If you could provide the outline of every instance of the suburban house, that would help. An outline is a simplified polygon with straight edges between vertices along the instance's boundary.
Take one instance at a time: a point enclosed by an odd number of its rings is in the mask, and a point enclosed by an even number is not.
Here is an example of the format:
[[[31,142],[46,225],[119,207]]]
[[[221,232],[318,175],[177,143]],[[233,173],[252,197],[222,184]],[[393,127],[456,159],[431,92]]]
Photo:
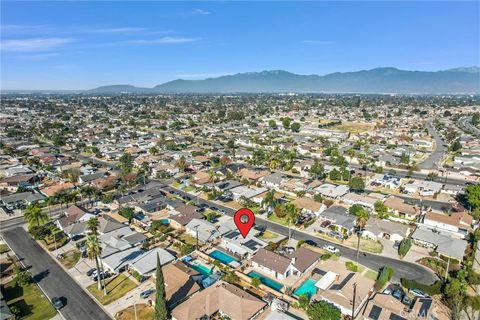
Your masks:
[[[350,193],[346,194],[342,199],[344,202],[350,205],[358,205],[362,206],[371,211],[373,211],[375,202],[383,200],[385,196],[381,194],[377,193],[372,193],[367,195],[350,192]]]
[[[415,205],[405,203],[403,199],[397,197],[391,196],[384,201],[384,205],[385,204],[389,210],[389,212],[401,218],[409,220],[415,220],[417,216],[420,212],[420,208]]]
[[[0,203],[8,210],[20,209],[28,206],[33,203],[40,202],[46,199],[46,197],[40,193],[24,192],[17,193],[11,194],[4,196],[0,196]]]
[[[411,237],[414,244],[424,247],[429,248],[446,257],[455,259],[462,262],[468,244],[466,240],[451,237],[451,233],[447,232],[438,231],[434,231],[430,229],[425,226],[420,225],[412,234]]]
[[[436,182],[432,181],[420,180],[414,180],[407,183],[406,182],[403,187],[405,191],[411,194],[416,193],[420,194],[422,196],[432,196],[436,193],[440,192],[443,186],[441,183]]]
[[[170,226],[176,229],[183,229],[187,225],[194,219],[200,219],[204,216],[203,215],[195,210],[191,211],[186,209],[184,213],[176,214],[171,214],[169,218],[169,220]]]
[[[256,181],[265,176],[270,175],[270,172],[266,170],[263,170],[243,168],[244,169],[239,170],[237,174],[237,175],[240,179],[244,179],[255,182]]]
[[[198,240],[204,243],[213,241],[221,236],[215,225],[205,220],[198,219],[194,218],[185,227],[186,233],[194,237],[198,237]]]
[[[259,249],[267,246],[267,243],[255,237],[249,233],[245,239],[237,230],[233,230],[221,236],[221,240],[220,247],[224,248],[227,252],[231,252],[243,258],[251,258]]]
[[[395,190],[396,189],[397,189],[402,185],[400,177],[393,176],[385,174],[375,174],[372,179],[370,183],[371,186],[376,187],[381,187]]]
[[[302,210],[302,213],[313,214],[317,217],[319,217],[321,213],[327,209],[326,205],[320,202],[318,202],[311,198],[305,197],[297,197],[293,202],[294,205],[298,208]]]
[[[355,316],[359,314],[373,291],[375,281],[367,278],[358,273],[351,272],[338,262],[334,261],[329,261],[324,265],[322,265],[323,270],[317,268],[313,270],[313,278],[318,280],[315,285],[318,289],[316,294],[312,297],[318,300],[323,300],[328,302],[339,308],[342,314],[350,316],[354,312]],[[351,310],[353,306],[354,288],[356,288],[356,295],[355,310]],[[333,271],[324,271],[326,270],[335,270]]]
[[[328,183],[326,183],[321,185],[314,189],[315,191],[323,196],[328,198],[335,199],[342,197],[349,192],[349,187],[345,185],[336,185]]]
[[[235,201],[237,201],[241,199],[242,198],[250,199],[254,201],[258,202],[257,198],[262,194],[268,191],[266,188],[256,188],[256,189],[245,186],[242,185],[231,189],[229,190],[232,194]]]
[[[146,236],[138,232],[131,229],[127,226],[123,226],[122,228],[119,228],[107,233],[105,233],[99,236],[99,239],[101,243],[102,250],[101,257],[103,258],[108,256],[119,251],[122,251],[135,246],[139,245],[144,242],[147,238]]]
[[[252,258],[252,266],[266,274],[271,276],[279,280],[283,280],[289,276],[293,274],[293,267],[291,259],[271,251],[261,248],[257,252]]]
[[[101,260],[106,269],[113,273],[119,273],[132,267],[143,275],[146,275],[156,270],[157,256],[159,254],[161,266],[166,265],[175,259],[175,257],[167,251],[158,247],[146,252],[137,247],[132,247],[132,248],[112,254]]]
[[[176,262],[168,264],[161,269],[164,277],[166,298],[167,304],[170,309],[181,303],[194,294],[198,292],[201,288],[198,283],[202,280],[202,275],[198,272],[186,266],[180,261],[176,261]],[[153,276],[155,277],[155,272],[153,272]]]
[[[55,223],[58,227],[61,230],[70,238],[80,235],[84,234],[87,228],[87,221],[96,216],[84,208],[76,205],[73,205],[66,209],[64,216],[56,220]]]
[[[356,217],[348,213],[348,211],[345,207],[334,205],[322,212],[320,218],[325,221],[326,220],[330,222],[329,228],[342,234],[348,237],[353,233],[355,226]]]
[[[432,212],[427,212],[424,217],[423,224],[427,225],[426,226],[445,231],[451,232],[460,237],[465,238],[468,234],[468,233],[472,228],[473,221],[473,217],[466,212],[455,212],[449,215]]]
[[[317,264],[321,257],[321,254],[303,247],[300,247],[292,253],[286,255],[291,261],[293,265],[292,274],[296,276],[299,276],[313,269],[313,267]]]
[[[405,317],[405,307],[400,301],[389,294],[376,293],[372,298],[368,300],[362,312],[362,319],[367,320],[389,320],[393,319],[398,320],[408,320]]]
[[[275,188],[277,189],[281,187],[283,182],[288,178],[283,174],[279,172],[275,172],[267,176],[265,176],[260,179],[262,184],[267,187],[270,188]]]
[[[410,225],[395,222],[388,220],[384,220],[371,217],[368,221],[364,231],[363,230],[362,236],[376,241],[383,238],[392,241],[400,241],[409,235],[411,231]]]
[[[173,320],[196,320],[205,317],[205,319],[211,319],[217,316],[224,315],[231,319],[240,320],[245,320],[254,319],[268,305],[263,301],[248,293],[240,288],[222,281],[220,281],[215,284],[195,294],[172,310],[171,315]]]

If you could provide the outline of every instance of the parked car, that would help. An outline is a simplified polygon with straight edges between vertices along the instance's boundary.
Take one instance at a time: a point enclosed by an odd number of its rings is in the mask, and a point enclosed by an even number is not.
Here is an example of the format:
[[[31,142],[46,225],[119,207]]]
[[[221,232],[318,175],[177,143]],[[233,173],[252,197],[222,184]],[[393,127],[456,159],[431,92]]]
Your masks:
[[[86,275],[90,277],[94,275],[93,274],[98,270],[95,268],[91,268],[93,269],[88,270],[86,274]]]
[[[410,298],[406,295],[405,295],[402,300],[402,303],[407,306],[410,306],[411,302],[412,302]]]
[[[140,297],[144,299],[148,298],[155,290],[153,289],[148,289],[140,293]]]
[[[305,240],[305,243],[311,246],[317,247],[318,245],[315,241],[308,239],[309,240]]]
[[[324,244],[323,249],[331,253],[335,254],[339,252],[339,248],[338,250],[335,246],[331,245],[325,245]]]
[[[227,212],[223,209],[219,209],[218,212],[225,215],[226,213]]]
[[[423,298],[427,297],[427,295],[420,290],[418,289],[410,289],[409,292],[410,293],[414,295],[415,296]]]
[[[54,307],[54,308],[58,310],[64,307],[64,303],[60,297],[53,297],[55,298],[51,298],[53,299],[51,300]]]
[[[382,293],[387,295],[391,295],[392,293],[392,292],[389,288],[385,288]]]
[[[392,296],[398,300],[402,300],[402,298],[403,294],[401,290],[398,289],[394,291],[392,295]]]

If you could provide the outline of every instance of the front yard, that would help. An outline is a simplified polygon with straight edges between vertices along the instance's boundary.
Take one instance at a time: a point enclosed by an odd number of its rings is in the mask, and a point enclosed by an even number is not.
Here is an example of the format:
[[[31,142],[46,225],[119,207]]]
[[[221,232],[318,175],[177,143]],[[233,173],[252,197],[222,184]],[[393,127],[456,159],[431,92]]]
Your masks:
[[[59,260],[66,269],[70,269],[74,267],[78,262],[82,253],[79,250],[73,249],[63,253],[63,255]]]
[[[285,226],[287,226],[289,225],[286,219],[278,217],[275,213],[273,213],[267,218],[270,220],[277,223],[281,224]]]
[[[135,306],[135,308],[131,306],[117,313],[115,317],[116,320],[133,320],[137,319],[148,320],[153,320],[154,318],[154,309],[146,304],[139,304]],[[136,318],[135,315],[135,310],[136,312]]]
[[[197,243],[196,239],[197,238],[193,237],[185,232],[184,233],[180,235],[178,239],[187,244],[194,245],[194,247]],[[200,241],[199,242],[200,244]]]
[[[278,237],[278,234],[274,233],[270,231],[266,230],[259,238],[260,239],[268,242],[268,240],[274,239]]]
[[[13,282],[9,282],[2,287],[2,292],[6,302],[9,307],[15,306],[19,311],[19,318],[26,320],[47,320],[53,318],[56,314],[55,310],[36,284],[32,283],[22,286],[14,286]]]
[[[107,295],[104,295],[103,290],[98,290],[97,283],[90,285],[87,289],[101,304],[106,305],[122,297],[128,292],[133,290],[137,285],[124,274],[120,274],[114,278],[105,280],[107,281],[106,287]]]

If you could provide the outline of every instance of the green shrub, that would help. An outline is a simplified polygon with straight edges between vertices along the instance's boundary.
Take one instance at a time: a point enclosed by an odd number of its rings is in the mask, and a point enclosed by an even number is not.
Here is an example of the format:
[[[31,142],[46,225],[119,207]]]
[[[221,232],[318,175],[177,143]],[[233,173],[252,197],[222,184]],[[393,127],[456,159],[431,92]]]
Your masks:
[[[322,255],[321,258],[322,261],[325,261],[331,258],[332,256],[332,254],[330,253],[326,253]]]
[[[358,265],[357,265],[351,261],[347,261],[346,263],[345,261],[345,265],[348,270],[353,272],[357,272],[358,270]]]
[[[258,278],[252,278],[251,283],[252,286],[254,287],[258,287],[261,283],[260,279]]]
[[[132,271],[132,275],[137,281],[142,282],[144,281],[144,277],[138,272],[134,270]]]
[[[411,239],[409,238],[405,238],[399,243],[398,254],[402,257],[403,257],[407,254],[411,247],[412,243]]]
[[[383,288],[386,284],[392,277],[394,273],[394,269],[388,266],[386,266],[381,269],[375,284],[375,288],[377,291]]]
[[[442,291],[442,286],[443,284],[441,280],[437,280],[436,282],[431,285],[427,285],[416,281],[403,278],[401,278],[401,282],[402,286],[408,289],[418,289],[425,293],[429,295],[436,295],[441,293]]]
[[[8,246],[5,244],[0,244],[0,254],[2,254],[8,252],[9,250]]]

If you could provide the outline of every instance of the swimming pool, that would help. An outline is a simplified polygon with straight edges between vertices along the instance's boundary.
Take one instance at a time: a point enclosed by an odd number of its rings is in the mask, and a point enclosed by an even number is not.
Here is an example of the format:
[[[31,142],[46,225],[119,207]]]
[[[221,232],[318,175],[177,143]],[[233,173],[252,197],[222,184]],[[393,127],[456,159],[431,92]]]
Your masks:
[[[309,278],[300,285],[294,292],[294,294],[298,296],[303,295],[307,295],[309,299],[314,295],[317,293],[317,287],[315,287],[315,283],[318,282],[311,278]]]
[[[168,225],[169,223],[169,219],[160,219],[161,223],[165,225]]]
[[[227,265],[228,265],[232,262],[238,262],[238,260],[229,255],[226,254],[218,250],[214,250],[208,255],[211,257]]]
[[[252,278],[256,278],[260,279],[260,282],[265,285],[277,291],[280,291],[283,287],[283,285],[269,278],[265,277],[262,275],[254,271],[252,271],[248,273],[248,276]]]
[[[194,270],[205,276],[207,276],[211,274],[213,269],[207,266],[198,261],[193,261],[190,267]]]

